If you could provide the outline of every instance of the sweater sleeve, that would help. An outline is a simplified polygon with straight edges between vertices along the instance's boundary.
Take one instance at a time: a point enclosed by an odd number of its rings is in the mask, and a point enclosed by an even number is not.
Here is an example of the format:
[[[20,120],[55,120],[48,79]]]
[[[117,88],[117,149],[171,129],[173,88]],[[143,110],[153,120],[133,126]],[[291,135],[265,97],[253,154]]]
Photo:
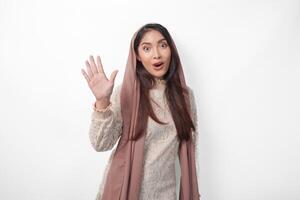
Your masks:
[[[197,107],[193,90],[191,88],[187,88],[189,89],[189,96],[191,105],[191,109],[192,119],[194,123],[195,129],[195,131],[192,131],[192,136],[195,148],[195,155],[196,169],[198,185],[199,192],[200,192],[199,185],[199,174],[200,176],[199,167],[199,146],[198,135],[199,137],[198,126],[197,109]]]
[[[121,135],[122,131],[122,124],[123,122],[121,113],[120,98],[121,84],[115,87],[110,99],[111,103],[107,108],[100,111],[95,109],[93,109],[91,116],[91,120],[89,130],[89,138],[92,146],[97,152],[106,151],[112,149]]]

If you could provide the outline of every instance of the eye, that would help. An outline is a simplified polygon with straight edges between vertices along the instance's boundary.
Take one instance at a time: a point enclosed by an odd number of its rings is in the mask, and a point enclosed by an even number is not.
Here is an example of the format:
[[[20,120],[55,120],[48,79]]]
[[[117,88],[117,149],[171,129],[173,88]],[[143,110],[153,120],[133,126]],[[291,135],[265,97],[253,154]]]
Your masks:
[[[161,46],[164,48],[168,46],[167,43],[161,43]]]
[[[150,48],[145,46],[144,45],[143,50],[147,52],[148,50],[149,52]]]

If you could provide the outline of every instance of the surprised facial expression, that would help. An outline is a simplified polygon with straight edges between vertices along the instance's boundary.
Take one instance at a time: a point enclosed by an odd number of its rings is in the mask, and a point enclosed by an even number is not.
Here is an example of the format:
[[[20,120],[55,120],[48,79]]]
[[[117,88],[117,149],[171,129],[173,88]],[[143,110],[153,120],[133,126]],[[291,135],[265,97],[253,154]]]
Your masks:
[[[166,40],[160,32],[155,30],[150,30],[144,34],[139,45],[137,59],[142,63],[145,68],[150,74],[156,78],[161,79],[166,73],[168,71],[171,58],[171,50]]]

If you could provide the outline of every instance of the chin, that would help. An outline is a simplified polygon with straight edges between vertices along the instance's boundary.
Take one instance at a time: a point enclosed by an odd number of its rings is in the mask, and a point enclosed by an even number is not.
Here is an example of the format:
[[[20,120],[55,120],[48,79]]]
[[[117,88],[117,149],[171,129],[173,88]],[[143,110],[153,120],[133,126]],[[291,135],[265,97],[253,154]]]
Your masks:
[[[151,75],[157,78],[161,78],[167,73],[165,72],[154,72],[152,73],[151,74]]]

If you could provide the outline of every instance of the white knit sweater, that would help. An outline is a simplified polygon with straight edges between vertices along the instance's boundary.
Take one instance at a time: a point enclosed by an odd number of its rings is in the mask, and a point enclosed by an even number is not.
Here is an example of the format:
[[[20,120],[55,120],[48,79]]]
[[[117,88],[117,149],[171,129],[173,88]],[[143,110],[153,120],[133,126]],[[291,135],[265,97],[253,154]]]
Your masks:
[[[176,159],[178,161],[178,152],[179,142],[176,136],[177,132],[170,112],[168,108],[164,92],[166,86],[164,82],[157,82],[156,87],[150,90],[150,96],[153,100],[151,103],[156,116],[162,121],[171,123],[165,125],[161,125],[157,123],[149,117],[146,135],[144,153],[144,165],[140,196],[140,200],[174,200],[178,199],[179,178],[176,177],[175,168]],[[91,115],[91,122],[89,132],[89,137],[93,148],[98,152],[110,150],[115,146],[122,132],[122,119],[120,107],[120,97],[121,85],[115,86],[115,88],[111,97],[111,105],[104,110],[100,111],[94,109]],[[193,140],[196,145],[196,165],[198,177],[198,184],[199,186],[198,159],[198,151],[197,138],[198,134],[197,115],[197,110],[194,95],[192,89],[188,87],[191,104],[192,118],[196,126],[196,130],[193,134]],[[108,162],[106,166],[96,199],[97,200],[101,200],[101,197],[106,179],[107,172],[110,166],[115,149],[113,149]]]

